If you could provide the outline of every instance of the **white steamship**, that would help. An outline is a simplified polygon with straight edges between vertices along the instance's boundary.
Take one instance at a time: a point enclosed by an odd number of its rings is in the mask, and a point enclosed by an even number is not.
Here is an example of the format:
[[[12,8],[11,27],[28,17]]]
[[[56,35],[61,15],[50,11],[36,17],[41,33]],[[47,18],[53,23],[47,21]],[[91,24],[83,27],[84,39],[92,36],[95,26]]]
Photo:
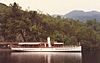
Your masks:
[[[14,51],[20,51],[33,52],[81,52],[81,46],[64,46],[64,43],[55,42],[53,43],[50,42],[50,37],[48,37],[47,40],[47,42],[23,42],[10,46],[11,50]]]

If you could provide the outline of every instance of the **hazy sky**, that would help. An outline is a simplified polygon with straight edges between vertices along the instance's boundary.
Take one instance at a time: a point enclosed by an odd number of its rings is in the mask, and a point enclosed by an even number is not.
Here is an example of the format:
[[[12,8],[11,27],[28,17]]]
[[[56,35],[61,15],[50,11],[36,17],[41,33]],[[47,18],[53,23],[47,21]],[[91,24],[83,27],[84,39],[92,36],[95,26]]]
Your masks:
[[[28,9],[29,8],[31,10],[39,10],[43,12],[43,13],[54,14],[58,14],[62,15],[67,13],[73,10],[83,10],[87,11],[94,10],[100,11],[100,0],[0,0],[1,3],[4,3],[8,5],[11,3],[16,2],[24,9]]]

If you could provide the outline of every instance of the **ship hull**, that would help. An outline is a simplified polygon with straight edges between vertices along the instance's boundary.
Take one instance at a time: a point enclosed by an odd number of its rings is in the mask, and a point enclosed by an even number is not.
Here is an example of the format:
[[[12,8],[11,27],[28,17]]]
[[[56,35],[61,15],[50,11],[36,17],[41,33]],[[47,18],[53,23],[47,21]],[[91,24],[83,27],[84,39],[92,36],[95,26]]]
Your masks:
[[[12,47],[11,48],[12,51],[17,51],[30,52],[81,52],[81,46],[76,46],[74,47],[62,47],[50,48],[24,48]]]

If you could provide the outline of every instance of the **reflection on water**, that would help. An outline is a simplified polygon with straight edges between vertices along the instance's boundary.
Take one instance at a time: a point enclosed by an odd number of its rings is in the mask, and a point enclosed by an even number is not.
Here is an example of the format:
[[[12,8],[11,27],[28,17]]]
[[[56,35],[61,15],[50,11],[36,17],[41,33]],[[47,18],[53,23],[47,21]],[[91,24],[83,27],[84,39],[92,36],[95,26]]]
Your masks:
[[[72,52],[12,52],[10,53],[4,53],[0,54],[0,63],[82,63],[81,60],[82,62],[81,57],[81,53],[79,52],[74,52],[76,53]]]
[[[90,52],[86,52],[82,53],[82,63],[100,63],[100,51],[88,51]]]

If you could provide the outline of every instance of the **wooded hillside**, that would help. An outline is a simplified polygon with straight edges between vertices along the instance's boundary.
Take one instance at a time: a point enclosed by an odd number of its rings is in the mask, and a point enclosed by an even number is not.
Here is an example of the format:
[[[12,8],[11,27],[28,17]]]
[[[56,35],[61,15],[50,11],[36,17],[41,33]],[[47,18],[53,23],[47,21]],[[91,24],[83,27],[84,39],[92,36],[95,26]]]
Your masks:
[[[67,19],[69,18],[65,19],[60,17],[61,16],[54,17],[48,14],[47,15],[40,13],[36,12],[38,11],[33,11],[27,10],[29,11],[22,10],[22,8],[16,3],[11,4],[8,6],[4,4],[0,3],[0,41],[5,42],[5,41],[12,42],[27,42],[42,41],[46,41],[47,37],[50,36],[52,41],[63,42],[67,45],[72,45],[70,44],[76,45],[80,44],[78,43],[84,44],[88,46],[88,45],[93,46],[95,45],[95,47],[100,45],[100,22],[98,22],[94,19],[95,20],[88,20],[88,21],[84,23],[79,21],[80,20]]]

